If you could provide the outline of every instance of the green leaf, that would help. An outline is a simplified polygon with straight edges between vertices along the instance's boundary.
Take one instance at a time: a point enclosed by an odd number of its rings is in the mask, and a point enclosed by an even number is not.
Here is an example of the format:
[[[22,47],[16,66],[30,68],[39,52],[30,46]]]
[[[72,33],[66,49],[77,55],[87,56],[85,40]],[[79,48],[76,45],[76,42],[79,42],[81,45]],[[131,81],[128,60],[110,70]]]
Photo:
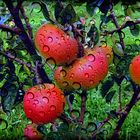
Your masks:
[[[99,40],[99,35],[98,28],[93,24],[90,29],[88,33],[87,32],[87,37],[91,38],[90,39],[89,43],[88,41],[89,45],[90,47],[93,43],[93,41],[95,46],[98,42]]]
[[[114,79],[112,79],[111,77],[107,80],[101,85],[100,92],[103,98],[104,97],[105,97],[109,90],[110,90],[114,83]]]
[[[55,14],[55,19],[58,21],[60,17],[60,15],[63,9],[64,9],[62,3],[58,1],[57,1],[55,5],[54,16]]]
[[[77,18],[76,12],[75,11],[72,5],[70,4],[68,4],[62,11],[60,14],[60,16],[58,20],[62,25],[63,23],[63,25],[67,23],[71,24],[75,22],[76,22]]]
[[[107,103],[111,102],[111,101],[114,96],[116,92],[116,90],[111,90],[113,91],[109,91],[105,98]]]
[[[135,25],[133,26],[134,27],[130,26],[130,31],[133,36],[139,36],[139,34],[140,30],[139,25]]]

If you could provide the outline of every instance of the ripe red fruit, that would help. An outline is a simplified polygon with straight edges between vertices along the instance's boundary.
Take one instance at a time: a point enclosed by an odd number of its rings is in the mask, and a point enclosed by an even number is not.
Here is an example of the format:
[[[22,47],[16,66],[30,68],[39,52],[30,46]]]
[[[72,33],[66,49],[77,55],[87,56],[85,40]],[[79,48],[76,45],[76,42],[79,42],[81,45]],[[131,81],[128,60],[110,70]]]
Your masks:
[[[37,130],[37,126],[34,124],[31,124],[27,125],[24,129],[24,135],[26,138],[26,140],[39,140],[43,139],[43,135],[38,131]]]
[[[65,100],[63,92],[57,87],[55,85],[51,84],[45,84],[41,85],[37,85],[33,87],[30,88],[25,94],[23,102],[24,107],[24,111],[28,119],[29,118],[34,123],[39,124],[43,124],[47,123],[52,122],[57,118],[60,116],[64,109],[65,104]]]
[[[111,64],[113,60],[113,52],[112,48],[106,45],[105,45],[101,46],[101,47],[106,55],[106,56],[108,60],[109,64]]]
[[[137,56],[136,56],[133,58],[129,67],[129,71],[131,79],[137,84],[140,85],[140,55],[139,55]]]
[[[77,41],[73,38],[72,38],[63,31],[56,26],[51,24],[43,24],[38,30],[35,37],[35,42],[36,46],[40,53],[45,59],[49,59],[50,58],[54,60],[57,66],[58,65],[62,65],[69,64],[74,60],[76,59],[78,51],[78,45]]]
[[[69,67],[63,67],[61,66],[57,68],[54,73],[54,78],[57,84],[62,90],[69,91],[73,90],[73,88],[70,84],[68,80],[67,82],[66,76],[67,78],[67,72]]]
[[[54,74],[54,79],[55,77],[56,82],[61,88],[65,89],[65,88],[61,83],[66,82],[69,84],[69,88],[67,88],[67,90],[75,89],[88,89],[96,87],[99,83],[100,81],[104,79],[108,72],[108,61],[106,56],[104,52],[101,48],[98,47],[94,49],[87,49],[84,56],[81,58],[76,60],[70,67],[66,69],[64,67],[61,71],[59,67]],[[65,77],[61,77],[61,72],[62,70],[66,72]],[[62,82],[61,81],[62,79]]]

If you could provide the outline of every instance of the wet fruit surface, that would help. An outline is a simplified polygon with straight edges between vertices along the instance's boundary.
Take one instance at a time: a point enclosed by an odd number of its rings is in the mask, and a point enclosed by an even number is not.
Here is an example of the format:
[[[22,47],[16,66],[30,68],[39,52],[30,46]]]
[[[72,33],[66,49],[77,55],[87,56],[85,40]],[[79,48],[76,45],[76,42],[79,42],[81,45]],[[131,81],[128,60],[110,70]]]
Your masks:
[[[43,139],[43,135],[38,131],[37,130],[37,126],[34,124],[31,124],[27,125],[24,129],[24,135],[26,138],[26,140],[39,140]]]
[[[137,84],[140,85],[140,55],[139,55],[135,57],[134,57],[132,61],[131,62],[131,63],[129,67],[130,76],[133,81]]]
[[[113,51],[111,47],[104,45],[102,46],[101,47],[105,53],[108,60],[109,64],[111,64],[113,60]]]
[[[65,68],[67,69],[60,67],[58,68],[55,73],[54,76],[55,79],[57,84],[63,89],[65,89],[64,85],[62,83],[66,82],[68,83],[67,90],[71,90],[72,88],[77,90],[80,89],[89,89],[95,87],[99,84],[100,81],[104,79],[108,72],[108,62],[107,58],[105,54],[101,48],[96,48],[94,49],[90,49],[86,50],[85,55],[85,56],[81,58],[76,60],[69,68]],[[65,69],[65,75],[66,76],[62,76],[61,73],[62,69],[64,71],[63,69]]]
[[[42,85],[37,85],[29,89],[26,93],[24,97],[24,102],[23,100],[24,106],[24,111],[27,117],[28,118],[34,123],[38,124],[42,124],[51,122],[55,120],[56,118],[60,116],[64,109],[65,104],[65,100],[63,92],[58,88],[55,85],[51,84],[44,84]]]
[[[74,59],[76,59],[78,51],[78,45],[77,41],[69,36],[63,31],[56,26],[51,24],[43,24],[38,30],[35,37],[35,42],[36,46],[40,53],[45,59],[52,58],[56,64],[57,65],[63,65],[71,63]]]

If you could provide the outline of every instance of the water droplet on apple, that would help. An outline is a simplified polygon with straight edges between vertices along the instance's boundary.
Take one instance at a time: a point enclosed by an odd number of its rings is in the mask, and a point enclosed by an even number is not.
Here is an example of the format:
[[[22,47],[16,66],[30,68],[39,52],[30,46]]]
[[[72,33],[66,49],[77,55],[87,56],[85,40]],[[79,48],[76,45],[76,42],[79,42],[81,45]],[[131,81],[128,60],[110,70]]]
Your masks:
[[[53,42],[53,38],[52,37],[48,37],[48,42],[51,42],[49,43]]]
[[[47,102],[48,104],[49,100],[48,98],[44,96],[42,99],[46,104]]]
[[[95,60],[95,56],[93,54],[89,54],[88,56],[88,60],[92,62],[96,61]]]
[[[81,88],[81,84],[77,82],[73,82],[72,87],[73,85],[73,88],[77,90]]]
[[[48,45],[44,45],[43,48],[44,53],[45,52],[49,52],[50,49]]]
[[[32,92],[28,92],[27,95],[29,99],[33,99],[34,98],[34,94]]]
[[[57,108],[53,105],[51,105],[50,108],[51,111],[55,111],[56,109]]]

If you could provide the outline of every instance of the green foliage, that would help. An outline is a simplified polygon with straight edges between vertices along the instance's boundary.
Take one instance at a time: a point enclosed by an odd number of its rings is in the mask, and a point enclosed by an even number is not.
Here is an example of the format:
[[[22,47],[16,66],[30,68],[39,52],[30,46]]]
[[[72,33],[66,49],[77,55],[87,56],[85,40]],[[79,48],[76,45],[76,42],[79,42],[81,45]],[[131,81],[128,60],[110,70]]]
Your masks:
[[[73,91],[73,93],[69,95],[69,99],[74,109],[69,113],[69,108],[66,104],[65,113],[68,118],[71,118],[71,114],[75,115],[77,119],[72,118],[72,123],[68,124],[59,120],[56,121],[56,131],[52,128],[52,124],[46,124],[42,126],[43,130],[39,129],[44,135],[45,133],[47,139],[57,140],[57,139],[61,140],[68,138],[69,140],[74,139],[90,139],[93,133],[96,133],[100,124],[107,116],[111,116],[113,119],[100,130],[97,136],[97,138],[105,139],[113,133],[113,130],[119,117],[117,113],[119,98],[119,87],[121,90],[123,108],[127,104],[128,104],[133,94],[133,89],[131,83],[128,69],[132,58],[140,53],[140,30],[139,25],[134,25],[133,20],[139,18],[139,2],[131,6],[125,7],[124,2],[122,8],[120,3],[114,3],[113,7],[118,20],[119,25],[123,24],[125,20],[125,16],[130,16],[131,20],[127,22],[128,28],[123,29],[125,47],[124,51],[120,43],[119,38],[116,32],[112,36],[108,35],[102,38],[101,34],[105,29],[110,31],[115,28],[109,15],[107,7],[103,13],[104,4],[101,4],[100,10],[95,6],[96,1],[93,3],[89,2],[80,4],[81,5],[70,3],[72,4],[65,3],[44,1],[38,2],[32,2],[25,2],[25,10],[33,31],[33,38],[38,28],[42,25],[42,24],[56,19],[58,23],[64,25],[68,23],[72,25],[73,23],[80,22],[80,17],[84,18],[86,22],[80,29],[83,29],[84,34],[83,35],[82,45],[88,44],[89,46],[102,45],[104,42],[113,48],[114,58],[114,62],[110,66],[107,78],[102,81],[97,88],[87,91],[87,97],[85,117],[82,125],[77,121],[80,116],[81,99],[79,95],[81,91]],[[10,139],[22,138],[25,125],[29,123],[23,111],[22,101],[24,93],[27,89],[35,84],[35,74],[25,65],[19,65],[15,62],[6,58],[0,53],[0,101],[2,108],[0,111],[0,140],[5,138]],[[35,66],[33,62],[38,60],[42,62],[43,67],[51,80],[53,81],[53,73],[50,67],[46,64],[44,59],[38,55],[30,56],[25,46],[18,36],[11,36],[11,34],[0,31],[0,51],[3,52],[8,52],[27,63]],[[128,116],[122,128],[120,137],[126,139],[132,139],[133,135],[137,140],[139,137],[140,126],[139,119],[140,115],[139,111],[139,103],[137,103]],[[12,21],[11,16],[5,6],[0,2],[2,14],[0,17],[0,24],[4,24],[8,25]],[[86,37],[90,38],[87,42]],[[91,24],[92,20],[95,23]]]

